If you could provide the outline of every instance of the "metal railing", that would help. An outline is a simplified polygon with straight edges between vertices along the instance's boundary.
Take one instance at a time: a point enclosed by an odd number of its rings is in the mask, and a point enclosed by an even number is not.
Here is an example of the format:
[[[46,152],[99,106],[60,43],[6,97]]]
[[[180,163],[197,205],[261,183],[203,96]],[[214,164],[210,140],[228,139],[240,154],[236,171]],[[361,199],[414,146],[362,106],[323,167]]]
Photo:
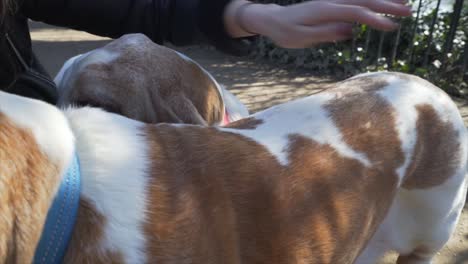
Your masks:
[[[468,57],[468,1],[464,0],[455,0],[451,11],[441,10],[441,6],[442,0],[415,0],[413,3],[415,10],[413,17],[409,19],[403,19],[399,28],[396,32],[389,33],[373,31],[367,28],[364,43],[364,59],[367,58],[371,64],[380,65],[385,65],[389,68],[398,68],[398,61],[404,61],[408,66],[408,71],[412,72],[419,68],[426,69],[433,66],[441,71],[450,71],[461,76],[468,75],[467,63]],[[354,58],[356,44],[359,40],[360,36],[356,36],[352,41],[351,50],[351,62]],[[377,40],[375,38],[379,39],[377,47],[369,47],[370,42]],[[407,43],[402,46],[403,42]],[[390,43],[386,42],[387,39]]]
[[[400,27],[394,32],[384,32],[373,30],[363,25],[356,25],[354,37],[351,42],[340,43],[315,47],[298,52],[277,48],[265,38],[258,39],[255,54],[282,61],[292,62],[299,66],[303,66],[318,71],[323,71],[335,74],[336,69],[343,69],[345,76],[368,70],[392,70],[417,74],[434,82],[446,90],[459,94],[464,88],[468,93],[468,87],[461,87],[468,84],[468,0],[409,0],[413,7],[413,17],[400,19]],[[301,2],[308,0],[256,0],[267,4],[272,2],[285,5]]]

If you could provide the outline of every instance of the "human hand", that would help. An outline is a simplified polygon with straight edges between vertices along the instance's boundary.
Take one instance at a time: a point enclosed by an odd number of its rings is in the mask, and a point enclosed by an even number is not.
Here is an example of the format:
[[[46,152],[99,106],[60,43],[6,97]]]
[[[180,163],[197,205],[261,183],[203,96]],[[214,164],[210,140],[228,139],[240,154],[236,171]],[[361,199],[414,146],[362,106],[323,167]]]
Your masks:
[[[226,28],[233,37],[239,37],[257,34],[268,37],[279,46],[286,48],[306,48],[320,43],[344,40],[352,37],[352,23],[363,23],[377,30],[390,31],[395,29],[399,26],[389,18],[382,15],[390,15],[398,17],[411,15],[411,7],[405,5],[406,1],[402,0],[316,0],[285,6],[281,6],[273,4],[256,4],[243,0],[235,0],[226,8],[225,15]]]

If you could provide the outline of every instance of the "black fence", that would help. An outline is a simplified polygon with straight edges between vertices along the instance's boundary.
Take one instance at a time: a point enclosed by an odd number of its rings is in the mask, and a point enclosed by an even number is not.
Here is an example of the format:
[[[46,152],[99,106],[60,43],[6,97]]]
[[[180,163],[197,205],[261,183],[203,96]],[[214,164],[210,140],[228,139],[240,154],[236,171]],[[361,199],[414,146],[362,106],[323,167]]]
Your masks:
[[[466,14],[466,9],[464,13],[463,6],[468,1],[458,0],[454,1],[452,12],[445,12],[441,14],[440,6],[443,0],[419,0],[416,1],[417,7],[414,18],[409,20],[413,25],[406,24],[407,27],[412,26],[409,37],[409,44],[403,49],[399,49],[403,25],[400,27],[393,37],[393,47],[389,56],[390,60],[390,65],[393,66],[397,63],[397,59],[403,57],[408,59],[408,63],[413,70],[418,66],[427,67],[432,62],[434,66],[438,68],[442,67],[446,69],[450,64],[459,63],[459,71],[461,75],[466,73],[468,44],[467,35],[468,28]],[[378,37],[380,42],[377,49],[377,65],[382,57],[383,45],[386,33],[381,32]],[[424,4],[436,3],[434,8],[427,7],[426,15],[422,15]],[[372,29],[367,32],[365,43],[369,43],[372,36]],[[415,44],[423,46],[424,52],[415,52]],[[424,35],[421,42],[418,41],[418,36]],[[450,57],[455,55],[457,58],[450,60]],[[453,54],[454,50],[457,54]],[[462,11],[464,16],[462,18]],[[356,39],[352,41],[355,43]],[[439,44],[443,42],[442,46]]]
[[[394,32],[382,32],[373,30],[363,25],[356,25],[353,39],[349,42],[329,45],[324,45],[301,51],[281,49],[276,47],[266,39],[260,39],[257,43],[256,55],[263,57],[267,57],[273,60],[293,63],[300,67],[304,67],[327,73],[335,73],[339,71],[347,76],[365,71],[384,70],[391,70],[412,73],[419,75],[434,82],[452,94],[463,95],[468,92],[468,0],[415,0],[410,2],[413,6],[413,17],[401,19],[399,29]],[[284,5],[303,1],[277,0],[272,1]]]

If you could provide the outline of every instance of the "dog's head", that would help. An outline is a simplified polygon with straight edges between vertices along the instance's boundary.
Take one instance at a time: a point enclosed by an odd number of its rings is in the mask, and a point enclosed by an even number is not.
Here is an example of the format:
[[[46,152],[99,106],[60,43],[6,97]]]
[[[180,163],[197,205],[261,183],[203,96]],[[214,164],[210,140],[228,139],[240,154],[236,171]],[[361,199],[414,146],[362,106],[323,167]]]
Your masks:
[[[42,102],[0,92],[0,263],[30,263],[34,255],[35,249],[40,237],[48,210],[60,184],[63,173],[73,156],[74,150],[74,139],[65,117],[54,107]]]
[[[150,123],[158,123],[162,122],[175,123],[205,124],[212,125],[221,123],[224,116],[224,104],[222,94],[222,89],[210,74],[192,60],[172,50],[156,44],[142,34],[133,34],[124,36],[101,48],[73,58],[66,63],[55,79],[59,89],[60,98],[59,105],[88,105],[101,108],[134,119]]]

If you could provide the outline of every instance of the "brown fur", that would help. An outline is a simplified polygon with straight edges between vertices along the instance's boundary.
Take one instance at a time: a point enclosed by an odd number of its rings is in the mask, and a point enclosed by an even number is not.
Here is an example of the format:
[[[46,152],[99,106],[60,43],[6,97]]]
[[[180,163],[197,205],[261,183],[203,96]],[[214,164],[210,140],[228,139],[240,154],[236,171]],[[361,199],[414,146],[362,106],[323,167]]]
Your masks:
[[[189,260],[193,263],[352,263],[365,245],[388,210],[396,188],[397,178],[394,172],[400,164],[392,158],[399,157],[402,151],[397,148],[389,149],[393,156],[372,148],[375,158],[387,162],[388,166],[366,168],[358,161],[340,156],[330,145],[323,145],[299,135],[290,135],[289,156],[290,164],[285,168],[262,146],[239,135],[195,127],[175,128],[165,125],[147,126],[145,133],[150,143],[152,167],[152,175],[149,192],[152,202],[148,207],[150,220],[147,225],[149,259],[157,263],[182,263]],[[369,135],[371,140],[378,140],[382,135],[377,133]],[[395,136],[397,132],[391,129],[385,132]]]
[[[398,148],[401,143],[397,137],[391,137],[384,131],[389,129],[388,125],[394,124],[395,121],[391,114],[382,120],[383,113],[389,113],[394,112],[385,100],[374,93],[388,85],[387,81],[378,75],[372,77],[362,77],[341,82],[333,91],[341,94],[341,98],[331,101],[327,108],[332,114],[332,118],[343,133],[345,142],[358,151],[369,153],[369,149],[381,149]],[[460,162],[460,146],[456,129],[448,122],[443,122],[431,105],[420,105],[416,107],[419,114],[417,125],[417,139],[412,161],[404,178],[402,187],[409,189],[420,189],[433,187],[441,184],[454,174]],[[445,96],[437,87],[423,79],[404,74],[393,73],[396,77],[409,82],[417,82],[441,95]],[[369,141],[371,134],[385,135],[376,142]],[[343,110],[350,112],[357,118],[347,120],[347,116],[342,114]],[[367,156],[374,163],[378,162],[383,165],[388,166],[375,159],[375,155],[371,154]],[[401,163],[403,158],[402,153],[394,162]],[[350,87],[359,87],[359,89],[350,89]]]
[[[173,51],[169,49],[154,43],[143,35],[129,35],[110,43],[101,49],[120,55],[117,59],[109,63],[99,63],[87,65],[84,69],[80,70],[76,80],[71,83],[71,92],[63,95],[60,100],[62,104],[88,105],[97,107],[138,120],[149,123],[158,123],[162,122],[210,125],[221,122],[224,114],[224,105],[223,100],[215,84],[198,65],[183,59]],[[129,44],[127,39],[135,39],[139,40],[138,44]]]
[[[453,125],[440,119],[434,109],[431,105],[418,105],[417,110],[419,114],[417,122],[417,139],[412,161],[409,167],[402,186],[407,189],[419,189],[430,188],[442,184],[455,173],[461,161],[461,157],[460,144],[457,140],[459,137]]]
[[[364,93],[368,93],[372,94],[382,89],[389,84],[386,78],[377,75],[375,76],[363,76],[356,78],[347,79],[330,86],[328,91],[332,90],[335,93],[342,95],[353,96],[357,96],[358,94],[363,95]]]
[[[377,164],[381,170],[385,170],[396,167],[404,162],[404,158],[403,153],[400,147],[401,143],[395,127],[396,122],[395,117],[395,111],[391,105],[383,98],[376,93],[389,84],[384,79],[363,77],[353,80],[344,81],[342,85],[332,91],[336,93],[341,93],[341,97],[331,101],[325,108],[331,113],[331,117],[343,136],[344,141],[353,149],[358,152],[366,153],[368,158],[372,164]]]
[[[363,249],[386,214],[396,192],[398,177],[395,172],[403,163],[404,159],[396,129],[394,109],[376,93],[387,84],[383,79],[363,78],[343,82],[332,90],[337,97],[324,107],[331,113],[331,117],[342,133],[344,141],[357,151],[364,153],[373,165],[368,168],[357,160],[345,157],[330,145],[322,144],[298,134],[290,134],[287,152],[289,164],[283,167],[263,146],[243,136],[211,128],[191,126],[175,127],[162,124],[145,126],[142,133],[148,141],[150,153],[149,183],[147,189],[149,197],[147,221],[145,227],[148,261],[159,263],[352,263]],[[52,169],[46,171],[49,161],[39,154],[31,134],[15,127],[4,117],[0,116],[0,161],[15,160],[15,166],[0,166],[0,188],[10,192],[0,192],[0,215],[7,215],[0,219],[0,262],[17,262],[31,258],[40,233],[34,227],[43,222],[46,211],[52,198],[44,182],[60,182]],[[451,165],[432,174],[427,171],[438,165],[432,158],[433,153],[437,161],[444,160],[447,151],[459,148],[455,141],[444,139],[457,138],[453,127],[439,119],[430,105],[419,105],[418,138],[415,156],[404,182],[405,188],[426,188],[443,182],[452,169]],[[106,218],[97,212],[92,203],[82,197],[77,222],[65,261],[71,263],[122,263],[124,257],[118,252],[102,252],[98,246],[103,235]],[[261,129],[262,120],[251,118],[229,125],[233,129]],[[40,219],[30,217],[31,210],[17,210],[33,203]],[[422,257],[417,249],[412,255],[399,257],[400,262]],[[41,190],[45,195],[30,194],[28,190]],[[357,85],[356,89],[344,89],[350,85]],[[452,158],[459,158],[455,150]]]
[[[0,113],[0,222],[0,263],[31,263],[35,252],[35,248],[39,240],[44,222],[53,197],[60,181],[58,169],[40,150],[32,134],[28,131],[17,127],[5,116]]]
[[[257,126],[262,124],[263,122],[263,120],[257,119],[254,117],[250,117],[248,118],[242,119],[231,123],[223,127],[229,128],[244,129],[252,130],[256,128],[257,128]]]
[[[81,197],[77,218],[72,237],[68,246],[68,249],[63,262],[69,264],[96,263],[94,264],[123,263],[123,258],[119,252],[110,252],[102,249],[98,245],[102,243],[101,238],[102,240],[106,218],[97,211],[92,203],[85,198]]]
[[[159,201],[150,205],[151,222],[147,226],[147,234],[151,237],[149,245],[150,258],[159,263],[179,263],[186,259],[192,259],[194,263],[352,263],[361,251],[386,214],[395,193],[398,176],[394,172],[403,164],[404,159],[395,125],[394,109],[382,98],[375,93],[387,85],[383,79],[361,78],[344,82],[336,88],[327,92],[335,92],[338,97],[326,106],[336,124],[343,134],[345,142],[357,151],[364,152],[374,166],[367,169],[358,161],[340,156],[330,145],[323,145],[299,135],[290,135],[289,156],[290,164],[286,167],[279,164],[264,147],[239,135],[221,132],[214,129],[188,128],[179,129],[161,125],[148,127],[146,133],[151,143],[154,176],[150,193],[152,201]],[[255,129],[264,121],[251,118],[230,124],[228,128]]]

